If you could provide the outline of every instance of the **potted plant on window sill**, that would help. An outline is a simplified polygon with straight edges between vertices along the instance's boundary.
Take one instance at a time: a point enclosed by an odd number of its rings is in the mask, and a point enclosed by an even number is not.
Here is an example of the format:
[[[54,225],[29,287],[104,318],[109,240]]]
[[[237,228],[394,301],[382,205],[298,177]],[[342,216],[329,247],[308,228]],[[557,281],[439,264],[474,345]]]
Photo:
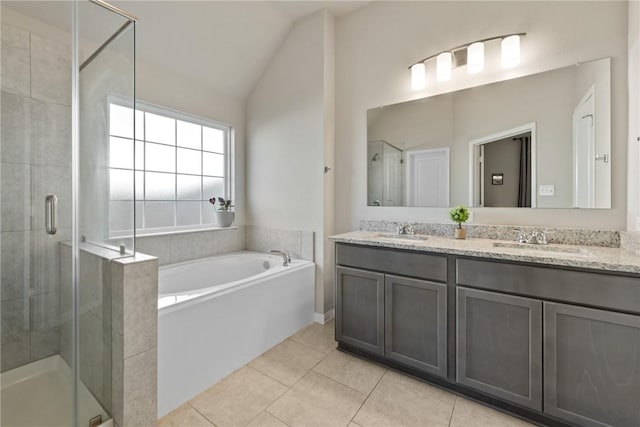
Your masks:
[[[450,210],[449,214],[452,221],[458,224],[458,226],[455,230],[455,234],[454,235],[455,239],[466,239],[466,231],[461,224],[465,222],[469,219],[469,211],[467,207],[463,206],[458,206]]]
[[[214,197],[208,200],[213,205],[214,205],[216,217],[216,222],[218,226],[223,227],[228,227],[232,225],[235,216],[235,212],[231,210],[233,206],[230,199],[225,200],[224,198],[220,197]],[[215,206],[216,200],[218,201],[218,207]]]

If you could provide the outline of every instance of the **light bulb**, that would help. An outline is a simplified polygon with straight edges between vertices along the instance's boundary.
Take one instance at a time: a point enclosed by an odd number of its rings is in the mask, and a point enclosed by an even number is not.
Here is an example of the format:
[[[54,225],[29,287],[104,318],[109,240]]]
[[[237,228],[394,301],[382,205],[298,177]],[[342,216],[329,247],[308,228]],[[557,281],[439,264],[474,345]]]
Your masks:
[[[437,58],[436,76],[438,81],[445,81],[450,80],[452,73],[452,52],[443,52],[438,55]]]
[[[480,42],[475,42],[467,47],[467,72],[470,74],[478,73],[484,70],[484,43]]]
[[[425,63],[416,63],[411,68],[411,85],[413,90],[420,90],[426,88],[426,70]]]
[[[502,68],[510,68],[514,67],[518,65],[520,61],[520,35],[513,35],[507,37],[502,40],[501,45],[501,50]]]

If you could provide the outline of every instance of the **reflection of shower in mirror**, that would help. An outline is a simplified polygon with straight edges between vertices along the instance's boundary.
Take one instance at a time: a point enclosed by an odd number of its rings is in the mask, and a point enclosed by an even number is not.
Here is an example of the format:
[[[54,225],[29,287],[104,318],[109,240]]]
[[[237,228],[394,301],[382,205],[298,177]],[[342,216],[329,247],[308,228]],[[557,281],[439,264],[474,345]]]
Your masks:
[[[379,158],[379,153],[375,153],[372,159],[372,161],[377,161]]]

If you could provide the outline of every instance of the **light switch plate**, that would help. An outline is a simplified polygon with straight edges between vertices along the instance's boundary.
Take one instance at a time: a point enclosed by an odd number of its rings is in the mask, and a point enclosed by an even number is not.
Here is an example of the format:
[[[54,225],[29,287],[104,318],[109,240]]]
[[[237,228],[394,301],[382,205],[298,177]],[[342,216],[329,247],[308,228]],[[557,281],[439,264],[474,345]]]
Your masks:
[[[546,185],[540,185],[539,188],[539,196],[554,196],[555,194],[555,185],[553,184],[550,184]]]

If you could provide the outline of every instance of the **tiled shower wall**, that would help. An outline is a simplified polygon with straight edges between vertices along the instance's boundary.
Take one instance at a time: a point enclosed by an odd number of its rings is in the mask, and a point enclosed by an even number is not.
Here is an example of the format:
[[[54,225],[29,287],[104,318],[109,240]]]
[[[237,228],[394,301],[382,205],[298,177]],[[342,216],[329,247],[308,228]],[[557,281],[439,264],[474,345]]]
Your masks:
[[[71,214],[71,83],[70,46],[7,25],[3,23],[0,37],[2,42],[0,75],[1,89],[0,159],[1,179],[1,285],[0,291],[2,320],[1,371],[7,370],[58,353],[58,312],[59,290],[58,263],[58,241],[70,240]],[[44,201],[47,194],[56,194],[58,198],[58,233],[53,237],[44,232]]]

